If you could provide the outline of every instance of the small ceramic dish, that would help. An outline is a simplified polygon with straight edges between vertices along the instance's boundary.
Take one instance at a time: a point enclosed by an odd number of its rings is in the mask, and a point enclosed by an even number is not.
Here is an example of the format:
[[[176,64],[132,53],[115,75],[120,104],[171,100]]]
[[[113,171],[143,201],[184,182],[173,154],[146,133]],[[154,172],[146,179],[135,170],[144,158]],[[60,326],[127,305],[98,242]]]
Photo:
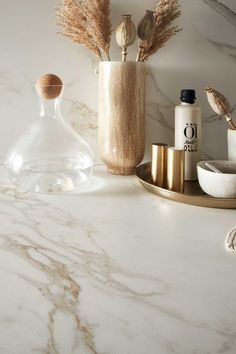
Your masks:
[[[203,161],[198,163],[197,166],[198,177],[199,183],[204,192],[209,195],[214,197],[223,198],[236,198],[236,161],[220,161],[216,160],[214,161]],[[208,166],[207,168],[206,162],[218,169],[222,173],[217,173],[212,171]]]

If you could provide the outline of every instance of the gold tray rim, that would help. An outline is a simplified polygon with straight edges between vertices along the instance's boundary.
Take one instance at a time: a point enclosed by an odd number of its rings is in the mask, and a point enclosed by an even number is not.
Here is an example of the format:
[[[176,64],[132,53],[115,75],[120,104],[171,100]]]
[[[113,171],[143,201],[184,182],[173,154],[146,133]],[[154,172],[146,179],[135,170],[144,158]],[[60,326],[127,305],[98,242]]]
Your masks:
[[[143,178],[141,174],[146,170],[151,168],[151,162],[147,162],[138,166],[136,169],[136,176],[143,187],[150,192],[162,198],[181,203],[190,205],[210,208],[227,209],[236,209],[236,198],[216,198],[209,196],[205,194],[202,195],[186,194],[179,193],[162,188],[161,188],[150,183]]]

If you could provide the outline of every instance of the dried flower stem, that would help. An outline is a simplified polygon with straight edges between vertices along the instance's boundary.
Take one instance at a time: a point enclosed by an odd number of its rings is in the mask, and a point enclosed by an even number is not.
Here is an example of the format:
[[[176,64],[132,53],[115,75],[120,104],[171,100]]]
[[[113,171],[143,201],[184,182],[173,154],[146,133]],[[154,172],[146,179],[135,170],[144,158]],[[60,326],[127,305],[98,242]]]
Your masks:
[[[136,38],[136,29],[134,24],[131,19],[131,15],[122,15],[123,18],[120,24],[116,30],[116,41],[118,45],[122,48],[122,61],[126,61],[127,55],[127,48],[133,44]]]
[[[236,126],[232,119],[231,112],[231,107],[229,102],[225,96],[224,95],[213,88],[209,86],[209,87],[206,88],[205,92],[206,92],[209,104],[216,114],[224,116],[226,120],[230,126],[233,130],[236,130]]]
[[[142,45],[142,41],[148,41],[151,39],[155,29],[155,12],[150,10],[146,10],[146,13],[142,20],[139,22],[137,30],[137,34],[139,39],[139,47],[137,55],[136,61],[138,61],[142,54],[142,52],[144,48]]]
[[[181,30],[178,26],[174,26],[170,27],[174,20],[175,20],[181,15],[180,6],[178,0],[161,0],[157,6],[155,12],[155,24],[151,38],[148,40],[140,40],[139,45],[139,49],[140,47],[139,53],[137,57],[137,61],[144,61],[148,59],[152,55],[156,53],[160,48],[164,47],[167,41]]]
[[[236,130],[236,126],[232,119],[232,116],[226,115],[224,116],[226,120],[230,126],[233,130]]]

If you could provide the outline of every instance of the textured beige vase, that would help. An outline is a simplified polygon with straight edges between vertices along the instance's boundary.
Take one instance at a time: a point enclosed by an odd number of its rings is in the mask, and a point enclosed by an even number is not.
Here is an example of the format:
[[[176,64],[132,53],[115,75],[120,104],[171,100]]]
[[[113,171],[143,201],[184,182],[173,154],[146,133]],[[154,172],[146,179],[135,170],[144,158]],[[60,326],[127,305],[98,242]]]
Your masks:
[[[129,175],[134,174],[136,166],[140,164],[143,159],[145,150],[145,64],[140,62],[101,62],[99,72],[99,144],[100,154],[103,161],[107,166],[108,171],[114,174],[125,175]]]

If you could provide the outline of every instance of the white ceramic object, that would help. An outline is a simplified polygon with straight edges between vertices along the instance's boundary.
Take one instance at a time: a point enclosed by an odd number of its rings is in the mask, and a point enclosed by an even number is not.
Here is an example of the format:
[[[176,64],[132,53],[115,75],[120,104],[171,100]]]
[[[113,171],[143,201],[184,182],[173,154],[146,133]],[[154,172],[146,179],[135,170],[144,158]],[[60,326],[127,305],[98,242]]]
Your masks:
[[[199,183],[204,192],[211,196],[215,197],[224,198],[236,198],[236,161],[202,161],[197,164],[197,168],[198,176]],[[209,163],[221,171],[223,173],[216,173],[212,171],[207,167],[206,163]]]
[[[183,102],[175,108],[175,146],[185,150],[185,181],[197,181],[197,175],[196,164],[201,161],[201,157],[202,125],[202,117],[201,108],[192,103]]]
[[[236,161],[236,130],[228,129],[228,160],[232,161]]]

